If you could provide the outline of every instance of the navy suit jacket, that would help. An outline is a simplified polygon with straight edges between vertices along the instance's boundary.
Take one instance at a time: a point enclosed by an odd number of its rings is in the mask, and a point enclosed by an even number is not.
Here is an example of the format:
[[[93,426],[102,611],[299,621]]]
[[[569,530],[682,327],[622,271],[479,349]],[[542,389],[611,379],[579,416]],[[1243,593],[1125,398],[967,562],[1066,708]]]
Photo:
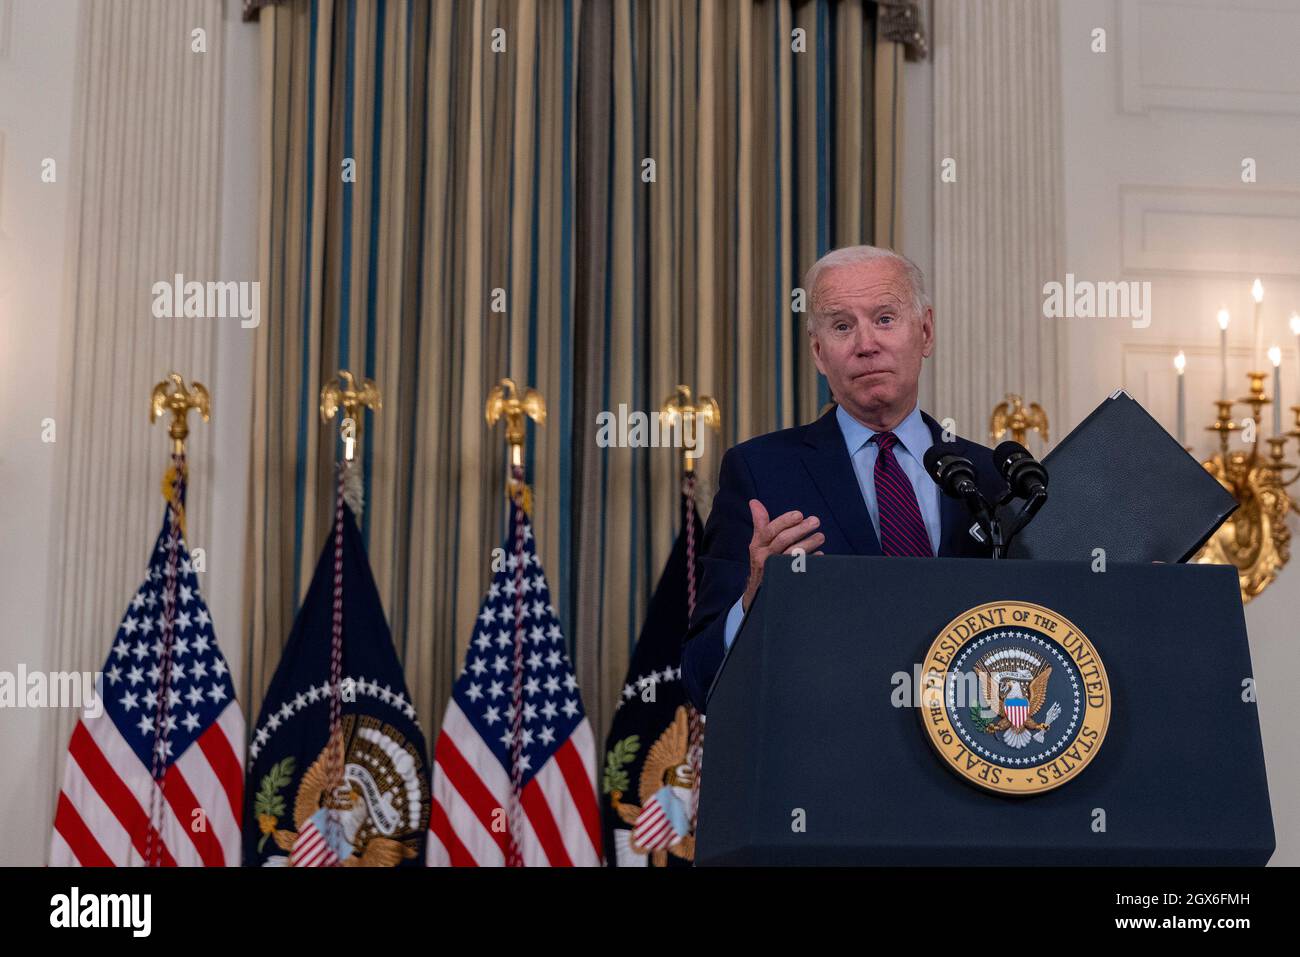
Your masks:
[[[760,436],[729,449],[721,460],[719,483],[705,531],[700,562],[701,587],[683,648],[682,675],[688,695],[698,710],[704,713],[706,696],[725,656],[724,631],[727,614],[744,592],[749,570],[749,544],[754,531],[748,501],[757,497],[772,518],[791,510],[818,516],[825,543],[818,549],[829,555],[882,555],[881,550],[833,407],[813,423]],[[940,557],[990,557],[991,547],[972,538],[967,531],[974,522],[963,503],[945,495],[940,497]],[[958,437],[953,441],[975,466],[980,487],[990,502],[1001,496],[1006,487],[994,466],[991,449]],[[921,413],[937,444],[941,439],[941,427],[929,415]]]

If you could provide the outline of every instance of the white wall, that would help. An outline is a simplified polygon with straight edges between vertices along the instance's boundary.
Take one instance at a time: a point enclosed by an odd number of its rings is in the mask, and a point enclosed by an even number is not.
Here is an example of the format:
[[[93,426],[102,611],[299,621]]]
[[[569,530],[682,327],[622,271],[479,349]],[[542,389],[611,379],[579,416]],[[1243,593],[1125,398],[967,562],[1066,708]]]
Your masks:
[[[1295,67],[1300,41],[1300,5],[1258,0],[1071,0],[1061,4],[1067,272],[1093,280],[1147,280],[1152,283],[1153,319],[1149,329],[1135,329],[1123,320],[1069,320],[1069,407],[1055,419],[1068,431],[1112,388],[1124,387],[1174,431],[1176,380],[1171,358],[1181,348],[1188,356],[1188,441],[1203,458],[1214,448],[1204,428],[1212,419],[1219,385],[1216,313],[1224,305],[1232,312],[1230,378],[1234,397],[1245,393],[1252,345],[1250,282],[1258,273],[1265,284],[1266,343],[1283,345],[1284,404],[1299,402],[1296,342],[1287,329],[1287,317],[1300,307],[1300,72]],[[1300,704],[1289,681],[1300,669],[1300,572],[1293,563],[1246,611],[1278,843],[1274,864],[1300,864]],[[1258,183],[1242,184],[1240,163],[1249,156],[1258,162]],[[1092,30],[1107,30],[1107,53],[1091,53]],[[1293,439],[1288,458],[1300,459]],[[1271,415],[1265,415],[1265,434],[1271,434]]]
[[[0,305],[0,511],[0,671],[43,670],[50,553],[49,532],[59,444],[42,441],[42,419],[56,417],[59,398],[58,353],[69,196],[78,0],[45,4],[32,0],[0,0],[0,30],[7,29],[7,53],[0,53]],[[10,770],[0,776],[0,864],[43,863],[48,837],[38,826],[50,814],[46,775],[39,771],[51,761],[54,744],[41,736],[47,724],[40,711],[0,709],[0,766]],[[41,162],[46,157],[56,160],[56,183],[41,183]]]
[[[68,220],[76,158],[72,156],[74,93],[78,80],[77,35],[83,0],[0,0],[0,24],[9,6],[9,53],[0,55],[0,252],[0,431],[0,602],[5,624],[0,631],[0,670],[50,668],[43,656],[51,609],[49,589],[51,520],[62,504],[54,496],[61,446],[41,443],[41,419],[55,416],[62,387],[59,326],[67,319],[68,242],[78,223]],[[211,424],[194,426],[212,430],[214,460],[210,465],[213,522],[206,546],[209,570],[201,583],[219,640],[238,683],[242,674],[241,599],[248,471],[252,333],[231,322],[219,328],[215,379],[208,383],[216,407]],[[239,22],[239,2],[225,2],[222,143],[221,204],[220,275],[213,279],[257,279],[258,27]],[[42,715],[31,711],[0,709],[0,767],[22,771],[0,775],[0,865],[45,863],[53,807],[49,787],[51,770],[62,767],[67,741],[55,741]],[[141,575],[156,526],[121,529],[138,542]],[[59,181],[53,185],[39,182],[39,163],[46,155],[58,159]],[[141,395],[141,428],[147,428],[145,395]],[[159,430],[160,460],[165,456],[165,437]],[[102,635],[105,656],[113,634]],[[99,520],[116,521],[111,511]]]

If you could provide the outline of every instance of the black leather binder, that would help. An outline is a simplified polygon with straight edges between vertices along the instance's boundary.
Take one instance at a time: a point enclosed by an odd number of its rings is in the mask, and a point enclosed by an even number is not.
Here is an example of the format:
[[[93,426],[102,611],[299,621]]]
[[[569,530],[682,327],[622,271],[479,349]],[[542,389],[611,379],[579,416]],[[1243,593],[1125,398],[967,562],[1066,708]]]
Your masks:
[[[1092,561],[1094,548],[1104,548],[1107,562],[1183,562],[1191,558],[1236,508],[1237,502],[1140,404],[1121,390],[1102,403],[1042,460],[1049,473],[1048,500],[1033,520],[1012,542],[1007,557],[1016,558]]]

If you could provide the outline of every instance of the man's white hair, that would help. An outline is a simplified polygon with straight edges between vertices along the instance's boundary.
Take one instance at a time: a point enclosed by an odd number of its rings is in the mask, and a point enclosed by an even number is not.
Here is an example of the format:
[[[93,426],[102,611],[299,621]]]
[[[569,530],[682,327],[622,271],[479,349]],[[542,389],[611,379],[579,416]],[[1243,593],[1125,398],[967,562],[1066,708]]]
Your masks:
[[[832,250],[815,262],[806,273],[803,287],[808,297],[809,312],[806,322],[807,331],[811,334],[818,315],[816,285],[822,272],[830,268],[882,259],[893,260],[902,266],[911,290],[913,311],[919,320],[930,306],[930,300],[925,287],[925,278],[921,269],[908,258],[890,249],[866,245],[859,245]]]

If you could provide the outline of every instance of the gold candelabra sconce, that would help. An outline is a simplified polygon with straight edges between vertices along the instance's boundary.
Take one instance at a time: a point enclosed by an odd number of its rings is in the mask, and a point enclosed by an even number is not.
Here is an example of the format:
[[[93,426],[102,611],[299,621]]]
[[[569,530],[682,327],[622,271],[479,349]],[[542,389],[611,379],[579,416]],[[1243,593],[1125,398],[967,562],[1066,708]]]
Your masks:
[[[1049,443],[1049,424],[1047,415],[1039,404],[1031,403],[1026,408],[1021,395],[1008,393],[1004,401],[995,407],[991,416],[989,430],[991,443],[996,443],[1009,433],[1012,440],[1023,445],[1030,431],[1037,432],[1045,448]]]
[[[1300,475],[1284,476],[1297,466],[1285,460],[1285,447],[1289,439],[1300,439],[1300,406],[1291,406],[1296,425],[1289,432],[1262,438],[1262,410],[1276,400],[1265,393],[1266,372],[1248,372],[1249,394],[1237,400],[1216,400],[1216,418],[1206,429],[1219,435],[1219,451],[1201,464],[1232,494],[1239,506],[1194,557],[1193,562],[1234,565],[1237,569],[1243,604],[1258,596],[1272,583],[1289,560],[1291,534],[1286,518],[1297,507],[1287,491]],[[1233,409],[1240,404],[1250,408],[1249,418],[1233,421]],[[1234,432],[1241,432],[1244,448],[1230,449]],[[1262,451],[1262,442],[1267,442],[1268,452]]]

